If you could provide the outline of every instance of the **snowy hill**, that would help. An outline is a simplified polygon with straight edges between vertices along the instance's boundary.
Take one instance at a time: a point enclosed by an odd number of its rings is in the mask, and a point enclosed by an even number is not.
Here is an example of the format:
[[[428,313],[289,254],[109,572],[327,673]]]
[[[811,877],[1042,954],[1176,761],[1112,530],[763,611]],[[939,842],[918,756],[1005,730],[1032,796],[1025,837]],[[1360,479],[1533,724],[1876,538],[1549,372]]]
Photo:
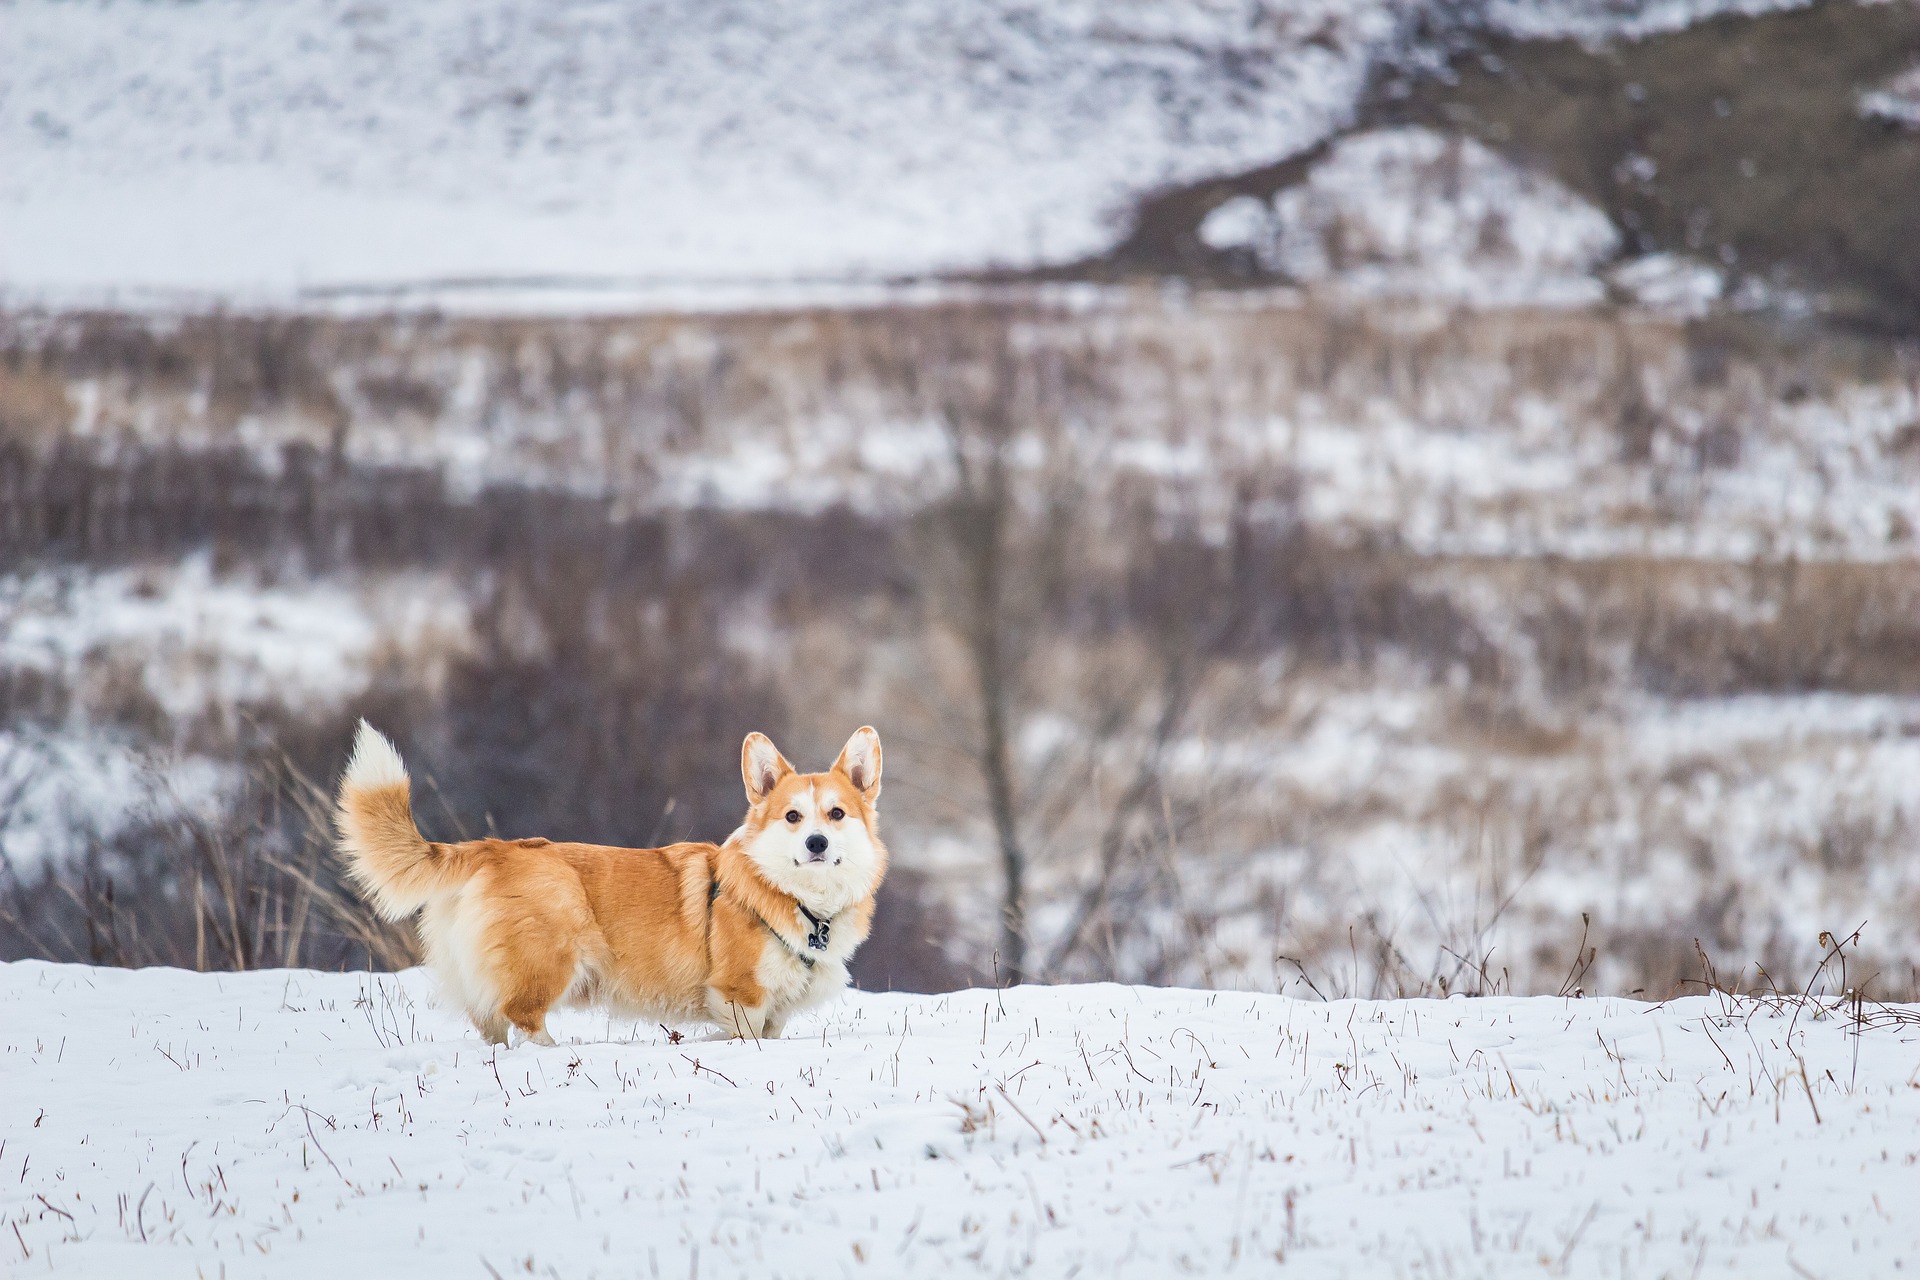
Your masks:
[[[1151,770],[1184,828],[1181,881],[1221,924],[1200,947],[1164,876],[1159,802],[1130,813],[1134,946],[1049,976],[1278,987],[1299,960],[1330,995],[1424,994],[1493,947],[1509,993],[1557,991],[1587,913],[1600,953],[1590,991],[1668,995],[1699,974],[1695,938],[1730,970],[1757,961],[1782,983],[1805,976],[1819,931],[1864,923],[1888,996],[1913,997],[1920,944],[1920,560],[1920,366],[1838,345],[1634,315],[1258,305],[1244,294],[1019,313],[1020,342],[1082,371],[1094,432],[1041,422],[1018,476],[1035,501],[1070,474],[1078,596],[1026,624],[1046,662],[1021,695],[1017,760],[1035,781],[1034,937],[1059,946],[1155,724],[1157,668],[1083,630],[1083,607],[1145,630],[1229,596],[1185,596],[1194,565],[1253,584],[1247,648],[1203,653],[1209,678]],[[908,308],[862,312],[496,321],[79,318],[13,323],[0,403],[45,406],[0,464],[24,559],[0,577],[0,680],[16,693],[0,737],[0,849],[24,878],[112,849],[127,868],[201,867],[180,830],[227,830],[224,847],[259,849],[261,768],[244,733],[264,724],[323,788],[337,775],[354,715],[389,724],[446,790],[424,812],[448,839],[481,828],[627,843],[730,831],[740,814],[734,763],[747,728],[819,735],[823,763],[860,722],[898,736],[886,829],[899,866],[926,874],[952,925],[901,929],[988,975],[999,855],[965,767],[972,679],[953,657],[950,553],[907,536],[953,484],[944,429],[897,375],[944,342],[996,342],[996,312]],[[100,944],[53,884],[0,916],[0,956],[97,960]],[[196,925],[117,917],[128,963],[193,963]],[[596,766],[574,725],[632,707],[661,709]],[[193,893],[124,884],[94,922],[103,937],[125,904],[193,903]],[[343,957],[307,950],[277,962],[335,967]],[[322,815],[299,866],[331,842]],[[683,710],[689,687],[728,715]]]
[[[495,1052],[432,1005],[425,975],[133,972],[23,963],[0,967],[0,1204],[13,1274],[438,1275],[715,1276],[1265,1274],[1280,1260],[1319,1275],[1897,1275],[1916,1255],[1920,1193],[1920,1009],[1869,1009],[1864,1029],[1842,1012],[1714,997],[1655,1004],[1545,998],[1318,1004],[1262,995],[1088,986],[920,996],[853,994],[771,1044],[680,1042],[579,1014],[559,1021],[560,1047]]]
[[[1068,260],[1112,245],[1139,195],[1290,155],[1350,122],[1370,68],[1405,47],[1429,6],[1414,0],[1268,0],[1032,6],[1001,0],[883,5],[827,0],[772,6],[656,0],[640,4],[433,1],[406,5],[221,1],[193,6],[6,4],[0,33],[0,287],[17,299],[137,299],[154,291],[258,299],[436,281],[624,284],[861,279]],[[1715,11],[1778,8],[1777,0],[1603,0],[1542,6],[1502,0],[1479,20],[1527,36],[1666,30]]]

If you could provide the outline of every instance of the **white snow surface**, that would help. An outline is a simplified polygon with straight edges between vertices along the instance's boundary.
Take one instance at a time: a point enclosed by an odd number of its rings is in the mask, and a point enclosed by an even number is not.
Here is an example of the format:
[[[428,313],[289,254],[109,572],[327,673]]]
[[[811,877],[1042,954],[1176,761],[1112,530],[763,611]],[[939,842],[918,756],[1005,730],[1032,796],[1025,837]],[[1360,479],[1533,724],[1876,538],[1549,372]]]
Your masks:
[[[1859,1035],[1847,1017],[1712,996],[1646,1004],[1557,998],[1312,1003],[1270,995],[1093,985],[925,996],[852,993],[767,1043],[680,1042],[582,1013],[557,1019],[559,1047],[495,1051],[433,1004],[425,975],[120,971],[24,962],[0,967],[0,1205],[13,1274],[736,1276],[1268,1274],[1281,1259],[1314,1275],[1895,1275],[1920,1242],[1920,1009],[1886,1009]]]
[[[617,6],[593,2],[425,0],[407,5],[218,1],[198,6],[18,4],[0,25],[1,245],[0,279],[25,292],[173,289],[276,295],[316,288],[468,277],[767,279],[862,277],[1071,257],[1108,244],[1127,193],[1262,162],[1302,147],[1347,121],[1371,60],[1393,35],[1404,0],[1023,5],[1000,0],[884,5],[822,0],[776,5],[669,0]]]
[[[785,286],[1070,259],[1111,245],[1135,196],[1155,188],[1273,162],[1349,124],[1369,67],[1397,47],[1421,0],[1249,0],[1076,2],[796,0],[778,5],[682,0],[613,5],[596,0],[417,0],[410,4],[227,0],[187,5],[0,3],[0,290],[16,301],[131,305],[187,298],[310,303],[355,293],[392,301],[395,286],[500,290],[516,305],[577,309],[607,288]],[[1494,24],[1527,36],[1648,34],[1719,12],[1780,7],[1777,0],[1501,0],[1489,13]]]

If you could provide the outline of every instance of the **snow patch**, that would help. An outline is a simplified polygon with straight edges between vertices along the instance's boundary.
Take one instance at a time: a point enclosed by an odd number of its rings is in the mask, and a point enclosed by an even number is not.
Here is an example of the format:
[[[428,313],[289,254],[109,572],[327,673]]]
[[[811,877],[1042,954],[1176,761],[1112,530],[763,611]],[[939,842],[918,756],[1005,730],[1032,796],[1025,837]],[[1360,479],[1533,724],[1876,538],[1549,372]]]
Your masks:
[[[1608,273],[1608,279],[1641,305],[1676,318],[1689,319],[1705,315],[1721,297],[1725,287],[1725,276],[1715,267],[1677,254],[1659,253],[1639,257],[1623,264]]]
[[[468,607],[457,593],[426,575],[406,575],[359,591],[322,580],[252,581],[215,575],[210,555],[200,553],[173,564],[93,572],[47,571],[0,577],[0,667],[40,672],[75,690],[112,696],[101,684],[121,672],[132,672],[145,694],[175,723],[249,704],[274,703],[296,710],[337,704],[366,686],[372,661],[387,647],[418,649],[456,644],[466,631]]]
[[[1209,247],[1218,250],[1245,248],[1259,252],[1267,249],[1274,232],[1272,210],[1268,203],[1253,195],[1238,195],[1211,210],[1198,227],[1199,239]]]
[[[1869,117],[1876,116],[1912,128],[1920,128],[1920,64],[1897,76],[1879,89],[1864,93],[1860,100],[1860,111]]]
[[[1602,294],[1590,272],[1617,247],[1618,235],[1604,213],[1549,177],[1520,168],[1475,140],[1415,126],[1366,132],[1345,138],[1311,171],[1305,183],[1281,192],[1274,202],[1276,234],[1261,256],[1269,267],[1302,282],[1332,282],[1362,295],[1427,296],[1485,305],[1541,304],[1585,306]]]

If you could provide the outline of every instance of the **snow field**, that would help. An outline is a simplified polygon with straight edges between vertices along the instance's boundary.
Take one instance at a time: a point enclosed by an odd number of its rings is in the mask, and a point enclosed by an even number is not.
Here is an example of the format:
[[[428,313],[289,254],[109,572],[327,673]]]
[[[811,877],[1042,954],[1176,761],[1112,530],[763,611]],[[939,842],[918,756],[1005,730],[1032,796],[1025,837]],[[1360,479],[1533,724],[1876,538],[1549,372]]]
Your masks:
[[[1135,198],[1153,189],[1273,162],[1350,125],[1372,66],[1407,55],[1427,0],[1216,0],[1178,7],[1138,0],[1034,6],[998,0],[872,6],[852,0],[797,0],[774,8],[709,0],[644,0],[638,3],[424,0],[405,5],[220,0],[189,6],[24,3],[6,4],[0,49],[0,292],[33,303],[167,307],[192,298],[310,306],[401,289],[422,302],[473,289],[562,314],[602,288],[769,289],[1071,260],[1112,245]],[[1483,15],[1494,27],[1529,37],[1647,35],[1722,13],[1793,7],[1794,0],[1497,0]]]
[[[1895,1275],[1914,1265],[1920,1186],[1920,1009],[1881,1009],[1860,1035],[1845,1015],[1714,997],[1655,1004],[1558,998],[1312,1003],[1265,995],[1093,986],[916,996],[851,993],[772,1043],[683,1042],[581,1013],[555,1019],[562,1046],[495,1052],[433,1003],[427,975],[117,971],[24,962],[0,970],[0,1209],[11,1274],[414,1275],[714,1276],[1264,1274],[1287,1262],[1316,1275]]]
[[[660,0],[632,5],[446,2],[351,7],[224,0],[192,13],[121,5],[89,14],[35,3],[13,9],[0,42],[0,148],[17,159],[0,182],[0,247],[0,283],[37,297],[139,296],[144,288],[285,299],[308,291],[503,276],[734,282],[866,277],[1073,257],[1104,247],[1130,192],[1283,156],[1347,122],[1372,60],[1395,37],[1405,0],[1297,0],[1279,8],[1242,0],[1173,9],[1142,3],[1034,8],[987,0],[874,7],[842,0],[809,0],[779,8]]]

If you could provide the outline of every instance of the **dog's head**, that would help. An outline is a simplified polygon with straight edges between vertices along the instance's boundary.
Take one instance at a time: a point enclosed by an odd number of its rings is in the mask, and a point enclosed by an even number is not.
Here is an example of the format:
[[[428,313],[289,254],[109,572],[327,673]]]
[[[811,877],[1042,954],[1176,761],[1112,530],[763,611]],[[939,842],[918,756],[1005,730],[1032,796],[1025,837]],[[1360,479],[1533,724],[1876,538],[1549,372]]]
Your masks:
[[[873,891],[884,872],[886,853],[877,830],[877,800],[881,789],[882,749],[876,730],[863,726],[852,735],[831,768],[823,773],[799,774],[766,736],[756,732],[747,736],[742,748],[742,772],[750,808],[740,834],[744,851],[771,883],[794,896],[821,903],[834,912]]]

